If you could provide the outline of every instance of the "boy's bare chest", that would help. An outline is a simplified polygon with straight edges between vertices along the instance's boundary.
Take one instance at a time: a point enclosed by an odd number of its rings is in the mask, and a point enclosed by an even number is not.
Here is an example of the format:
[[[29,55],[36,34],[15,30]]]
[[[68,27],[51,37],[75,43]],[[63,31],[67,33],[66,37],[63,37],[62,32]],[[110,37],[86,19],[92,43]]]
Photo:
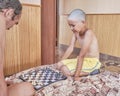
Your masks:
[[[82,46],[84,42],[84,36],[79,36],[77,33],[76,38],[79,43],[81,47]]]

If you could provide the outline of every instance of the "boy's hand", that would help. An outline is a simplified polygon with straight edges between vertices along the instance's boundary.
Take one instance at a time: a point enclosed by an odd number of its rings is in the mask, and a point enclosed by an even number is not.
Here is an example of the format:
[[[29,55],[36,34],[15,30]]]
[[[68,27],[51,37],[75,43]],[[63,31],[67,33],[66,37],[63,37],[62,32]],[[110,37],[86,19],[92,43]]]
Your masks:
[[[80,22],[78,23],[77,23],[74,29],[78,32],[80,32],[82,28],[84,25],[84,24]]]
[[[74,77],[74,81],[81,81],[81,78],[79,77]]]

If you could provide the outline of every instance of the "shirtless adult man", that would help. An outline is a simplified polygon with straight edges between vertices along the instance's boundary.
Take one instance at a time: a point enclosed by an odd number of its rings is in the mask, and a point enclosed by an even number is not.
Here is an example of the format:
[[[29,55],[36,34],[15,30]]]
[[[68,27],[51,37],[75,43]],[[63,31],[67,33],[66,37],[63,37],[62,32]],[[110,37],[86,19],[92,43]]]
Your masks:
[[[13,25],[18,24],[20,17],[21,17],[22,7],[21,2],[20,4],[19,0],[0,0],[0,96],[33,96],[34,92],[33,86],[29,83],[26,82],[12,85],[8,87],[7,87],[4,77],[3,67],[4,61],[4,56],[5,40],[5,33],[6,29],[10,29]],[[27,89],[24,89],[25,88]]]
[[[70,27],[73,32],[73,35],[69,46],[62,58],[62,61],[58,62],[57,64],[57,68],[62,71],[63,71],[63,73],[67,76],[71,76],[71,75],[75,78],[73,79],[78,81],[80,80],[80,76],[88,75],[89,74],[95,70],[95,69],[99,69],[101,65],[101,63],[99,61],[99,56],[98,43],[96,37],[92,31],[93,30],[88,29],[86,25],[85,17],[85,12],[80,9],[76,9],[72,11],[69,15],[67,21],[68,19],[68,23]],[[79,43],[81,47],[81,50],[78,57],[74,59],[67,59],[72,52],[73,51],[76,40],[78,40]]]

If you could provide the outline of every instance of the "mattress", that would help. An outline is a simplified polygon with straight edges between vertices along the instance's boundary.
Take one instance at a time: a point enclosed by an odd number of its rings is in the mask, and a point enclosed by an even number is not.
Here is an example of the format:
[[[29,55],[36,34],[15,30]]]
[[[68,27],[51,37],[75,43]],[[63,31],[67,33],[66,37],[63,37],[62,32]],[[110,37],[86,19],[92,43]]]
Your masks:
[[[90,76],[82,77],[81,76],[82,80],[80,82],[66,79],[65,80],[61,80],[57,82],[52,83],[47,86],[44,87],[38,90],[36,90],[35,96],[120,96],[120,74],[115,72],[105,71],[101,71],[100,74]],[[56,70],[55,65],[56,64],[51,64],[53,65],[47,65],[35,67],[18,73],[11,75],[13,76],[6,77],[6,80],[9,80],[13,82],[14,83],[25,82],[19,78],[22,75],[20,74],[24,74],[28,72],[29,71],[30,71],[41,68],[46,68],[44,67],[50,68],[54,70]]]

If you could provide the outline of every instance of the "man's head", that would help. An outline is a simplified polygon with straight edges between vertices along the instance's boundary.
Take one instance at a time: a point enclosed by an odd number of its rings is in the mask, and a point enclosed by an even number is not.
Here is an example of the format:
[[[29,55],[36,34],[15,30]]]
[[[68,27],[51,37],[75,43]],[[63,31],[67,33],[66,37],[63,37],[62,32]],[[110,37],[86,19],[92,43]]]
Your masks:
[[[77,32],[81,31],[84,26],[83,25],[85,24],[85,20],[86,16],[85,17],[85,12],[80,9],[76,9],[72,11],[68,16],[68,24],[69,24],[71,29],[73,32]]]
[[[18,1],[20,0],[0,0],[0,13],[5,17],[6,23],[6,29],[8,29],[12,27],[13,25],[18,24],[18,22],[21,16],[22,6],[20,2]]]

